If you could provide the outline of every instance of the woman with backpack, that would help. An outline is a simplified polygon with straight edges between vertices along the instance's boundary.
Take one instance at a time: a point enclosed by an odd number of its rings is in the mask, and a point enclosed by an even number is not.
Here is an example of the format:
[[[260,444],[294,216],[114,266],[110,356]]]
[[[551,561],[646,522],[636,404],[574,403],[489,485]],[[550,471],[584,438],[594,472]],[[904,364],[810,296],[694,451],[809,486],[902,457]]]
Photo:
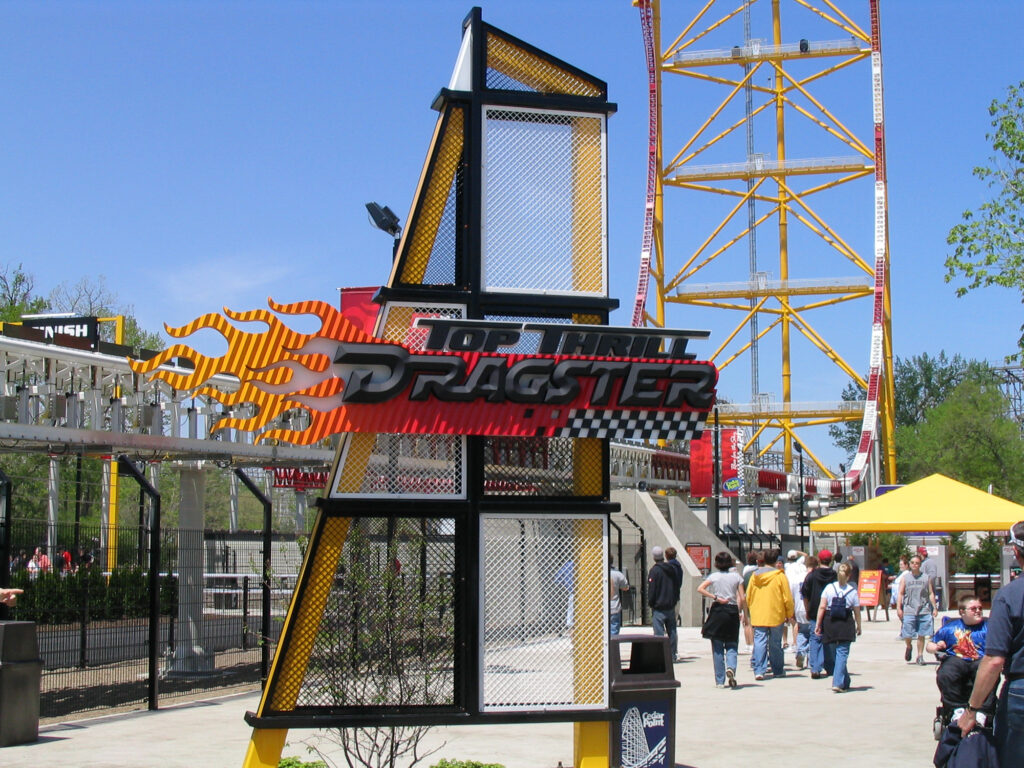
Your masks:
[[[851,682],[847,667],[851,643],[861,634],[861,620],[859,600],[856,587],[849,583],[851,569],[848,564],[842,563],[837,572],[837,581],[830,584],[823,590],[816,619],[815,634],[821,636],[825,643],[835,644],[835,661],[832,690],[837,693],[848,690]]]

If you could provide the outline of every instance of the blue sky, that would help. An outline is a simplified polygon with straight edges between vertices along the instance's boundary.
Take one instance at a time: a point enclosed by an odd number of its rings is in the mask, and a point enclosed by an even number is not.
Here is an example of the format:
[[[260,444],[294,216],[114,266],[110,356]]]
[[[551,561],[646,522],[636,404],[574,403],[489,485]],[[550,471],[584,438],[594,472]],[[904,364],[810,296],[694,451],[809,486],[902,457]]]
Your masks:
[[[459,46],[461,21],[472,4],[447,0],[375,2],[69,2],[0,2],[0,73],[0,263],[24,263],[44,295],[58,283],[100,274],[147,328],[179,324],[226,304],[235,310],[263,307],[268,295],[283,302],[311,298],[335,302],[338,286],[382,284],[390,266],[391,239],[370,227],[363,204],[371,199],[388,205],[405,219],[436,117],[429,104],[450,75]],[[901,356],[942,351],[994,361],[1013,351],[1022,317],[1019,296],[994,288],[958,300],[943,279],[947,232],[964,210],[981,204],[987,192],[970,171],[989,156],[987,105],[1022,77],[1024,15],[1017,0],[882,0],[882,25],[888,150],[895,351]],[[483,19],[607,81],[618,111],[609,122],[610,265],[612,292],[623,304],[612,322],[628,324],[640,248],[646,148],[646,80],[637,11],[625,0],[501,0],[483,4]],[[861,370],[867,366],[870,307],[864,303],[832,329]],[[836,398],[845,378],[807,358],[796,400]],[[665,2],[665,37],[673,37],[696,4]],[[691,309],[668,324],[719,330],[719,321]],[[734,400],[748,399],[748,376],[721,382]],[[867,196],[856,210],[869,237],[872,207]],[[849,99],[868,109],[867,74]],[[672,220],[666,232],[669,243],[693,224]],[[845,1],[842,6],[863,21],[867,3]],[[682,95],[672,107],[685,114],[690,97]]]

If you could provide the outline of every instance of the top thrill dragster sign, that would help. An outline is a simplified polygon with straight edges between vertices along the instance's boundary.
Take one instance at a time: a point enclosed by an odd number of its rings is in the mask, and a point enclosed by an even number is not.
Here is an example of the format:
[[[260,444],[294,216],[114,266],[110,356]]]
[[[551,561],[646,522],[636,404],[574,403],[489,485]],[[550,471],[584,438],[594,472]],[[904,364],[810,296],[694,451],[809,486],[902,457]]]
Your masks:
[[[149,360],[131,362],[134,371],[165,381],[169,386],[210,396],[229,407],[250,404],[249,416],[230,415],[217,421],[214,430],[233,429],[254,433],[256,441],[275,440],[305,446],[332,435],[350,432],[549,437],[592,437],[639,440],[687,440],[699,435],[714,400],[718,371],[710,362],[699,362],[687,350],[688,341],[706,339],[709,332],[551,323],[528,323],[451,319],[423,315],[411,320],[404,345],[374,337],[367,321],[315,301],[284,305],[270,301],[270,310],[205,315],[180,328],[168,328],[169,335],[183,337],[205,328],[217,330],[228,342],[228,351],[220,357],[206,356],[184,344],[175,344]],[[317,315],[322,325],[316,333],[305,334],[289,329],[276,315]],[[294,408],[309,413],[308,425],[300,430],[277,427],[275,420]],[[195,367],[186,372],[159,369],[175,355],[189,358]],[[240,386],[231,392],[218,389],[216,375],[236,376]],[[266,323],[266,331],[252,332],[231,322]]]
[[[705,331],[672,331],[600,326],[418,318],[416,327],[427,330],[423,351],[414,352],[402,346],[384,342],[339,344],[333,361],[345,383],[341,401],[346,411],[348,431],[536,436],[608,437],[630,439],[689,439],[698,433],[714,400],[717,371],[711,363],[697,361],[686,350],[688,340],[707,338]],[[539,336],[538,354],[502,353],[521,344],[524,334]]]

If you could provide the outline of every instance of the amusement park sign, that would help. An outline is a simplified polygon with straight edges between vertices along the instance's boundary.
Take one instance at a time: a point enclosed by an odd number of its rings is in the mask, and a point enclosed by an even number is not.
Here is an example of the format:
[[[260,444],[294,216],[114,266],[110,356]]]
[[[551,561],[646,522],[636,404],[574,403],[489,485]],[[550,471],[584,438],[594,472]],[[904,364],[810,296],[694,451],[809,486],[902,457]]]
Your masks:
[[[423,351],[414,352],[396,343],[340,343],[333,360],[345,382],[341,401],[351,416],[349,431],[545,436],[610,437],[641,439],[683,439],[697,434],[714,400],[717,371],[710,362],[697,362],[686,350],[688,340],[708,336],[704,331],[672,331],[614,327],[419,318],[414,327],[428,329]],[[538,354],[506,352],[520,344],[525,334],[539,335]]]

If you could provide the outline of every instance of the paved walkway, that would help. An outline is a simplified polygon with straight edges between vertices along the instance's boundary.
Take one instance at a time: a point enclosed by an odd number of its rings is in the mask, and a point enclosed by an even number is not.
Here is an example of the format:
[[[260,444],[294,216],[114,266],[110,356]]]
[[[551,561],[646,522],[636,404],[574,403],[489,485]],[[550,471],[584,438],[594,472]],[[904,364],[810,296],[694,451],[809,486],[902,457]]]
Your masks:
[[[938,700],[933,662],[924,668],[903,663],[903,644],[896,640],[898,628],[894,612],[890,621],[864,622],[864,633],[851,650],[852,690],[842,694],[832,693],[830,679],[811,680],[808,671],[791,669],[786,678],[754,682],[747,656],[740,656],[739,687],[735,690],[715,688],[708,644],[694,627],[680,630],[680,654],[686,660],[675,665],[679,688],[676,749],[676,764],[690,768],[728,768],[747,763],[795,768],[829,765],[930,766],[935,745],[931,725]],[[259,695],[251,693],[163,709],[43,726],[37,743],[0,749],[0,765],[9,768],[57,766],[76,768],[240,768],[251,732],[242,719],[246,710],[255,710]],[[419,765],[428,768],[442,757],[500,763],[509,768],[552,768],[573,765],[572,724],[543,724],[526,726],[469,726],[432,729],[426,742],[441,749]],[[291,731],[284,754],[312,760],[303,742],[316,736],[312,731]],[[344,766],[340,753],[334,763]]]

